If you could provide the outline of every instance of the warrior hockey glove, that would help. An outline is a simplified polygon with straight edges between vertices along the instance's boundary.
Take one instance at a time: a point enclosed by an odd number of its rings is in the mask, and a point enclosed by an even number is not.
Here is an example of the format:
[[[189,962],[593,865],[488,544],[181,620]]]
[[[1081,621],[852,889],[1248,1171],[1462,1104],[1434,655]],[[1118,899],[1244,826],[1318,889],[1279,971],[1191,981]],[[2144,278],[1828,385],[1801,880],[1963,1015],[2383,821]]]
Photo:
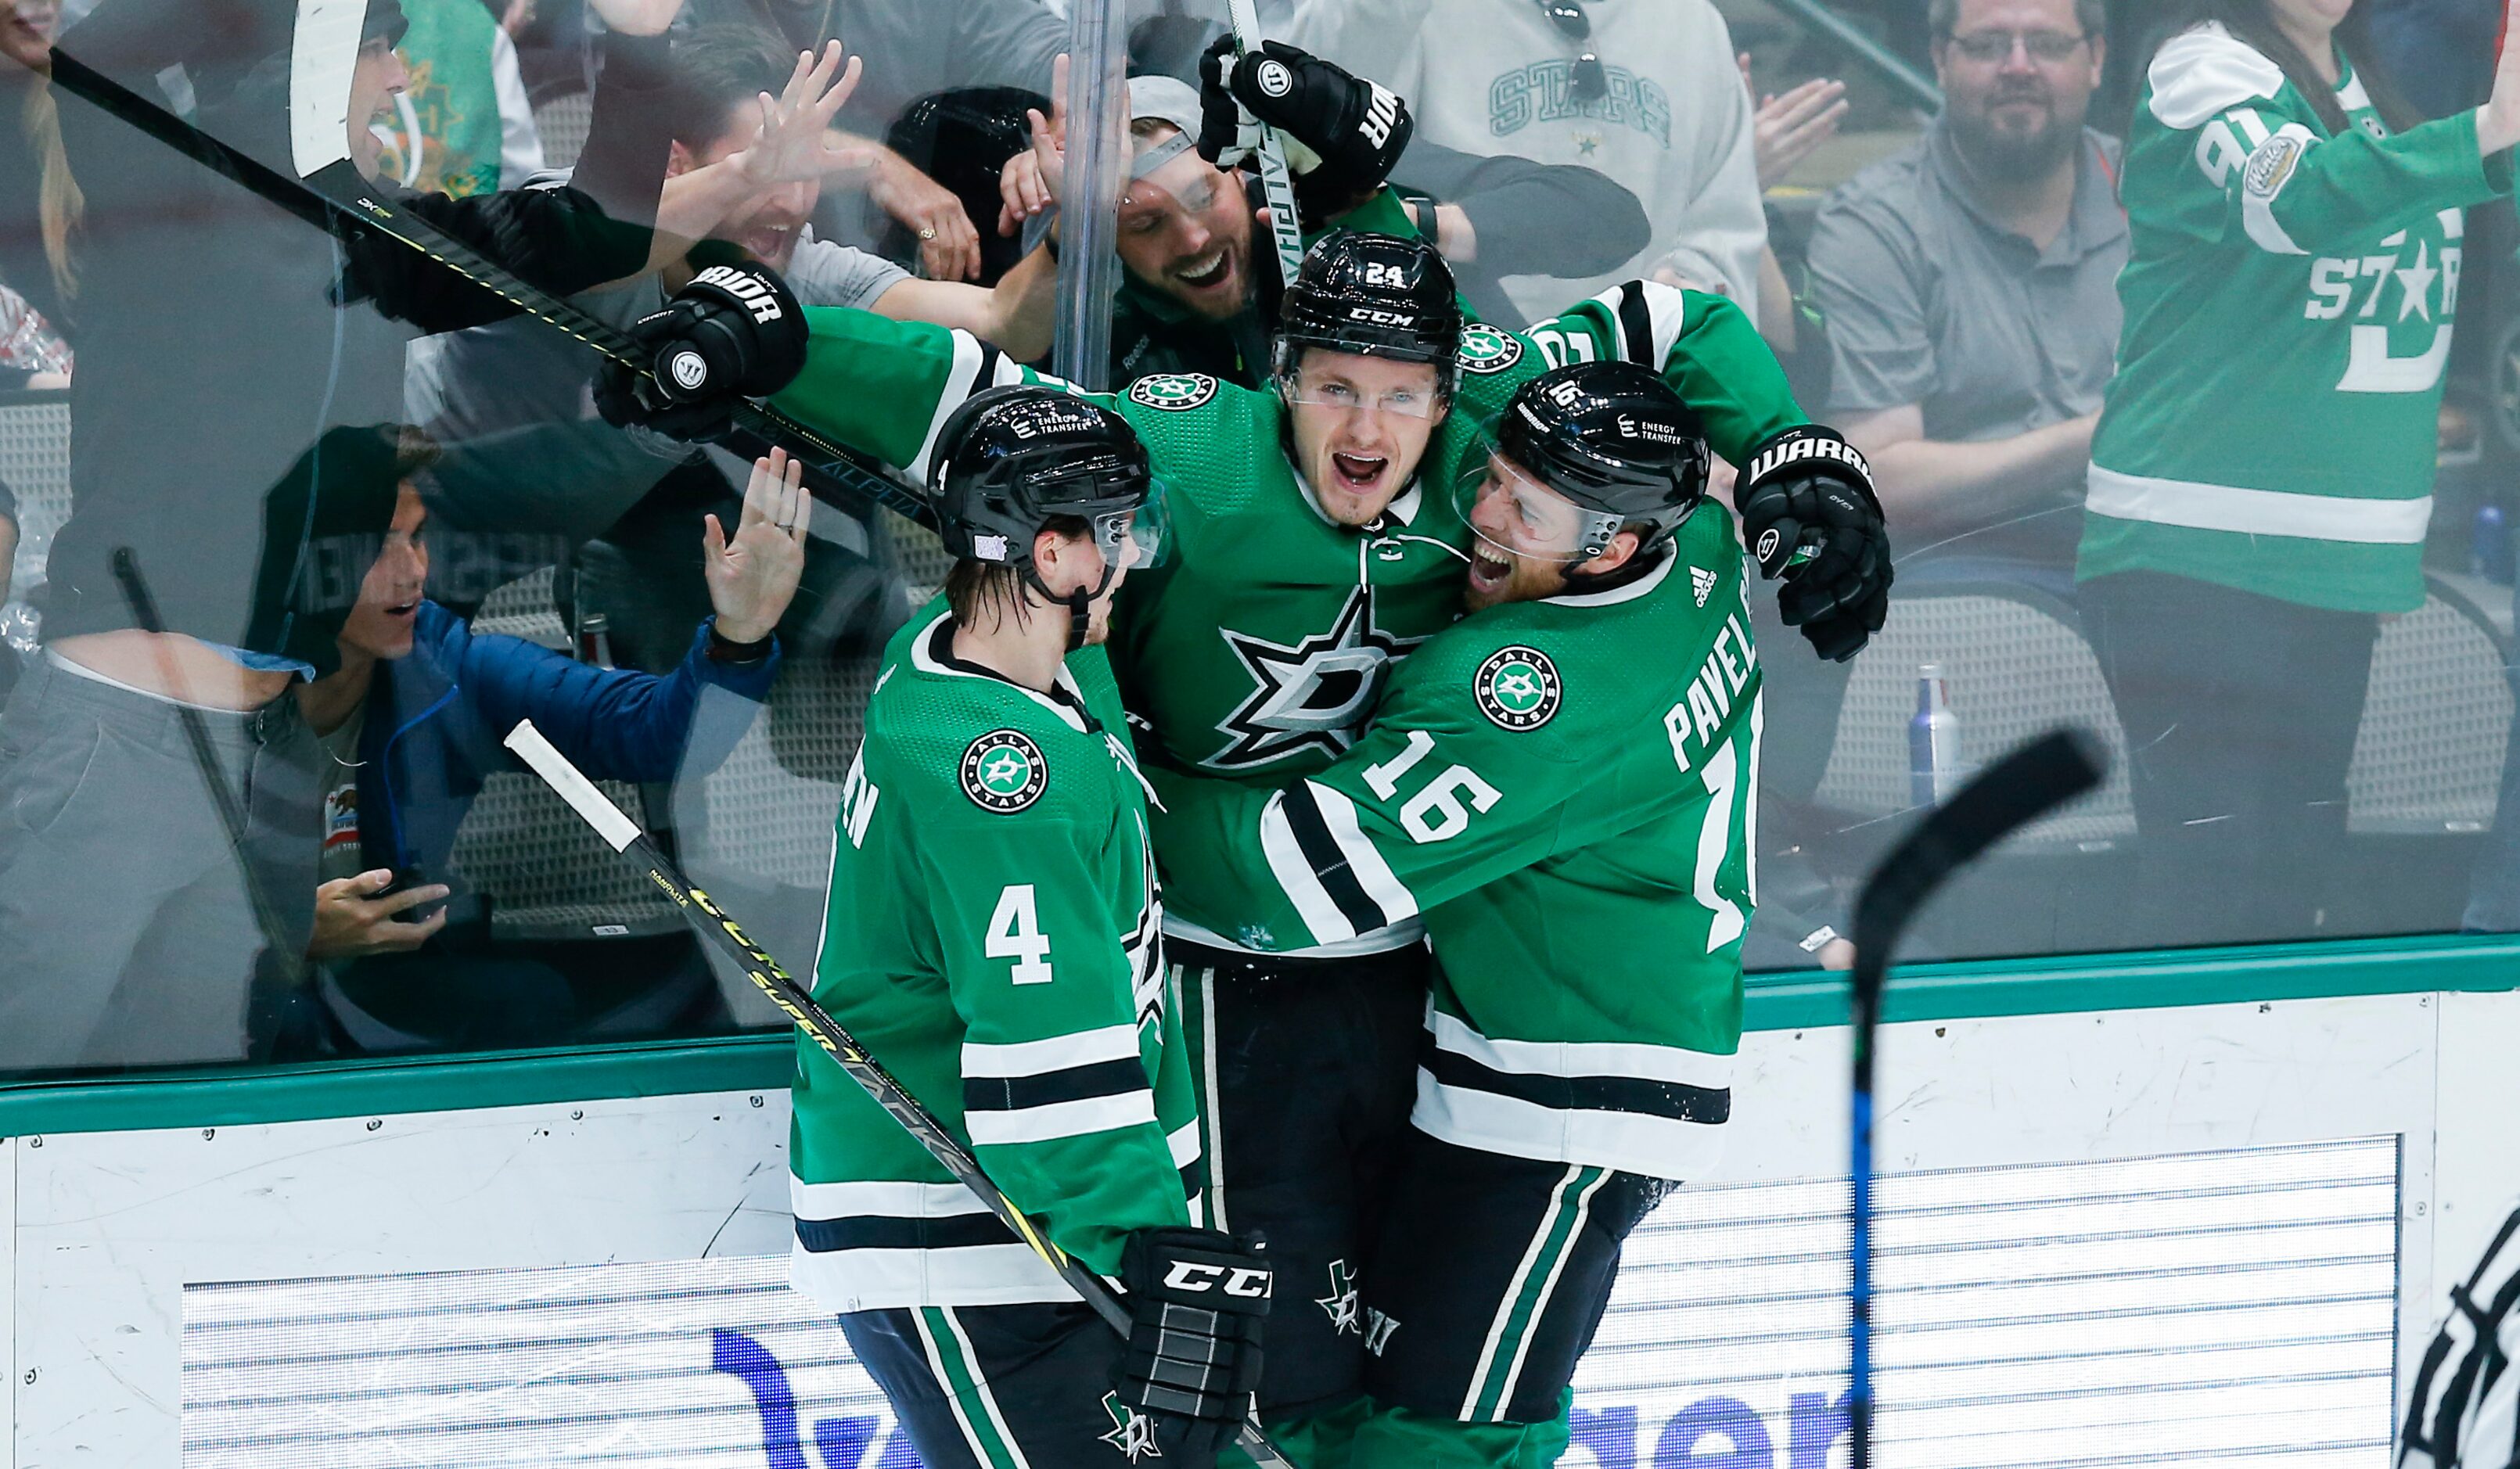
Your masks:
[[[1168,1464],[1201,1469],[1234,1435],[1249,1411],[1260,1373],[1262,1325],[1268,1308],[1273,1274],[1256,1237],[1175,1225],[1132,1233],[1124,1248],[1121,1276],[1134,1325],[1113,1384],[1120,1401],[1150,1427],[1151,1447]]]
[[[725,434],[738,399],[767,397],[791,381],[803,365],[807,333],[798,302],[779,276],[765,267],[750,262],[707,267],[672,297],[666,307],[636,322],[628,333],[647,371],[637,372],[609,359],[603,364],[596,385],[596,405],[607,421],[621,426],[641,425],[684,439],[706,440]]]
[[[1755,450],[1744,467],[1735,496],[1749,547],[1765,578],[1784,577],[1778,600],[1783,622],[1800,628],[1822,657],[1841,662],[1854,656],[1883,624],[1893,573],[1883,516],[1864,457],[1834,431],[1807,423],[1778,433]]]
[[[1412,137],[1414,124],[1404,102],[1392,92],[1294,47],[1274,40],[1262,41],[1258,56],[1238,56],[1231,35],[1220,36],[1200,58],[1202,124],[1196,150],[1219,167],[1232,168],[1257,152],[1261,122],[1279,130],[1296,185],[1299,207],[1308,215],[1328,216],[1359,204],[1380,188]]]

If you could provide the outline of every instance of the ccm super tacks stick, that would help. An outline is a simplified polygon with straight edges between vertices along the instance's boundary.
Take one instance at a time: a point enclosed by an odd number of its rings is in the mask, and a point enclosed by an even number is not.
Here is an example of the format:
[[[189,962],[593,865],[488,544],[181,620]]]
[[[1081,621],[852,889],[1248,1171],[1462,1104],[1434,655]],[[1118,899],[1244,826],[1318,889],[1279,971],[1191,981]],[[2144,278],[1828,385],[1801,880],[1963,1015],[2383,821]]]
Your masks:
[[[1901,936],[1927,900],[1948,878],[2001,839],[2099,783],[2106,759],[2087,735],[2059,729],[2020,748],[1976,778],[1934,812],[1882,861],[1860,893],[1854,921],[1857,956],[1851,978],[1853,1066],[1851,1099],[1851,1375],[1849,1406],[1853,1469],[1870,1469],[1873,1401],[1870,1342],[1874,1041],[1888,963]]]
[[[671,861],[527,721],[519,721],[503,742],[573,808],[610,847],[635,861],[707,943],[740,966],[749,979],[946,1170],[967,1186],[1115,1330],[1128,1335],[1133,1317],[1110,1283],[1050,1241],[987,1177],[974,1157],[814,1000],[806,986],[792,978]],[[1236,1443],[1262,1469],[1295,1469],[1291,1461],[1268,1440],[1255,1419],[1245,1419]]]

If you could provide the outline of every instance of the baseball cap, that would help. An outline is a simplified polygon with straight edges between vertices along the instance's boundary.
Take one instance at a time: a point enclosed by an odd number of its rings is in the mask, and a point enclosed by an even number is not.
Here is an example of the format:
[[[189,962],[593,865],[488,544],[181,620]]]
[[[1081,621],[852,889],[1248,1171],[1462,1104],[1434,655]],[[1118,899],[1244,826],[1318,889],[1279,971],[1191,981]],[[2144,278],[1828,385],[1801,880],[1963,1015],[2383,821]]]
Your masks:
[[[1160,120],[1177,128],[1177,134],[1137,154],[1128,176],[1141,180],[1195,146],[1201,127],[1201,107],[1198,91],[1180,79],[1164,75],[1145,75],[1129,78],[1127,88],[1130,121]]]

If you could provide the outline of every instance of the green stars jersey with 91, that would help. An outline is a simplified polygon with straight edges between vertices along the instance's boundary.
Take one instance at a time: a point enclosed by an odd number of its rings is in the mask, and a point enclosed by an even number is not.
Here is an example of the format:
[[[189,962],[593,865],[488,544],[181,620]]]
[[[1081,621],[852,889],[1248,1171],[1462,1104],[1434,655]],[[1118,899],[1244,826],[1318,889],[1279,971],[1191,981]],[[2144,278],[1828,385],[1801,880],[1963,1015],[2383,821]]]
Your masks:
[[[1116,1273],[1124,1236],[1135,1229],[1187,1223],[1199,1153],[1190,1072],[1161,957],[1160,907],[1141,779],[1106,663],[1096,648],[1070,655],[1056,693],[1040,694],[952,656],[950,617],[941,598],[896,636],[886,652],[838,814],[826,927],[813,983],[814,996],[973,1152],[987,1176],[1058,1245],[1102,1273]],[[799,1040],[791,1147],[794,1284],[832,1311],[1073,1301],[1073,1292],[814,1046]]]
[[[1776,361],[1741,311],[1718,296],[1631,282],[1519,336],[1475,325],[1464,331],[1457,402],[1430,443],[1418,479],[1376,523],[1360,531],[1328,521],[1287,459],[1282,400],[1197,375],[1143,378],[1122,393],[1088,395],[1123,414],[1144,439],[1168,498],[1174,546],[1164,565],[1131,575],[1119,598],[1109,654],[1130,711],[1147,722],[1164,759],[1215,779],[1270,784],[1322,768],[1356,742],[1394,661],[1458,616],[1466,532],[1452,499],[1458,477],[1480,469],[1486,427],[1519,384],[1558,361],[1626,360],[1652,366],[1702,417],[1712,448],[1738,463],[1762,439],[1804,421]],[[966,334],[841,309],[808,309],[807,365],[777,406],[854,447],[923,477],[937,428],[968,394],[996,383],[1051,381]],[[1249,913],[1211,910],[1222,928],[1175,922],[1172,932],[1218,948],[1249,948],[1280,941]],[[1374,953],[1416,942],[1416,929],[1405,926],[1304,950],[1312,954]]]
[[[1155,819],[1172,907],[1211,926],[1247,913],[1284,948],[1325,943],[1421,916],[1438,963],[1413,1124],[1437,1138],[1497,1153],[1677,1179],[1702,1173],[1719,1148],[1741,1024],[1740,943],[1751,915],[1761,681],[1743,591],[1744,562],[1726,511],[1708,502],[1684,522],[1665,560],[1635,584],[1485,609],[1429,638],[1397,671],[1367,734],[1337,762],[1276,788],[1148,772],[1162,800]]]
[[[2352,125],[2335,136],[2274,63],[2214,23],[2170,38],[2154,56],[2125,156],[2122,191],[2133,232],[2132,256],[2119,284],[2126,319],[2118,368],[2094,440],[2079,578],[2140,568],[2198,579],[2303,604],[2361,611],[2408,611],[2423,601],[2419,557],[2430,514],[2437,421],[2462,269],[2462,209],[2510,189],[2510,158],[2481,159],[2472,111],[2390,135],[2349,68],[2334,96]]]

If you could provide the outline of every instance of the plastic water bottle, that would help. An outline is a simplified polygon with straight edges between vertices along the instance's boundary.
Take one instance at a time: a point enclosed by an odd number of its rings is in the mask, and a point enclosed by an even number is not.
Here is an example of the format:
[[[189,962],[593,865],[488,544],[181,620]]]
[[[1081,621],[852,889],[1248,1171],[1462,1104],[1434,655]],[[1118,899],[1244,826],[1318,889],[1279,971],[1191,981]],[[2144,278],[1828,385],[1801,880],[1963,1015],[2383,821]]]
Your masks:
[[[2474,574],[2500,585],[2511,585],[2515,578],[2514,547],[2504,512],[2500,506],[2489,502],[2478,507],[2474,516],[2470,570]]]
[[[603,613],[585,613],[580,623],[578,635],[578,660],[608,670],[615,667],[608,635],[608,618]]]
[[[1956,791],[1963,779],[1958,721],[1950,706],[1948,683],[1940,664],[1925,664],[1919,668],[1916,711],[1910,723],[1912,804],[1918,808],[1938,805]]]

